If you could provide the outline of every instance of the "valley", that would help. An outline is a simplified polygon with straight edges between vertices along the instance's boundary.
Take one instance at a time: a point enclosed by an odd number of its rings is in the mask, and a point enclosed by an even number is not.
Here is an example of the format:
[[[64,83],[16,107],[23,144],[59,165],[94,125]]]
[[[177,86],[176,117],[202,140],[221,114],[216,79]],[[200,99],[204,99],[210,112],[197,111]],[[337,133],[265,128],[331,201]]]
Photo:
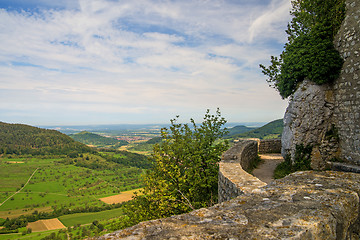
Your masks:
[[[123,207],[143,186],[141,176],[151,165],[148,158],[152,153],[154,145],[161,142],[160,127],[149,126],[131,129],[107,129],[97,128],[91,129],[83,128],[67,130],[62,129],[66,134],[55,131],[18,124],[12,124],[0,123],[0,130],[0,183],[0,239],[76,239],[103,234],[122,228],[127,221],[127,216],[123,214]],[[278,137],[277,126],[270,124],[266,131],[254,127],[234,126],[226,137],[231,141],[248,133],[252,136],[259,134],[263,136],[271,134]]]

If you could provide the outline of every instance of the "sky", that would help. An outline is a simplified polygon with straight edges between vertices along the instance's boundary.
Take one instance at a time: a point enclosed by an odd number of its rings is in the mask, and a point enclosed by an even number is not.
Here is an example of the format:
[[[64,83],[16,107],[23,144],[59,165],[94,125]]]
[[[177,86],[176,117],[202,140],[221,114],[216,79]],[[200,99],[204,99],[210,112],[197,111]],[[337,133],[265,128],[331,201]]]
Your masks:
[[[167,123],[178,114],[183,119],[201,120],[207,109],[214,113],[218,107],[228,122],[267,122],[283,117],[288,102],[282,99],[276,90],[268,86],[259,64],[269,65],[270,55],[280,55],[287,38],[285,30],[290,18],[290,0],[81,0],[0,0],[0,121],[36,125],[116,124],[125,123]]]

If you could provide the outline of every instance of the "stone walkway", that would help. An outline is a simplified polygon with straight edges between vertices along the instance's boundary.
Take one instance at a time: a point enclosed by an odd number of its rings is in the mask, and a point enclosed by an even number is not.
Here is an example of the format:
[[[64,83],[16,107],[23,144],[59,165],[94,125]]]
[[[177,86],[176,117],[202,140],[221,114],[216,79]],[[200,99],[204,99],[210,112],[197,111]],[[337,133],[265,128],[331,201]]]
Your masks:
[[[283,161],[284,161],[283,157],[279,154],[261,154],[259,155],[263,161],[257,168],[253,170],[253,175],[262,181],[268,184],[269,183],[273,181],[273,173],[277,165]]]

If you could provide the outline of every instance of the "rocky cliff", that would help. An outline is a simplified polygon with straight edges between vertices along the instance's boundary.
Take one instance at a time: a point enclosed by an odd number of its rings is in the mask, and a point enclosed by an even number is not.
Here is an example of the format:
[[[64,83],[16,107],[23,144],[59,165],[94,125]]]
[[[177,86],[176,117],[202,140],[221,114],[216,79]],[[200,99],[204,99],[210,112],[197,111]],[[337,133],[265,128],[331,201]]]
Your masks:
[[[347,0],[346,3],[347,8],[346,17],[334,41],[335,46],[345,61],[339,78],[331,84],[317,85],[305,80],[298,88],[290,102],[284,117],[284,130],[282,140],[282,150],[283,156],[289,155],[294,162],[296,151],[296,146],[302,145],[312,147],[311,158],[311,165],[313,169],[324,169],[328,167],[328,162],[344,161],[353,165],[360,165],[360,52],[360,2],[355,0]]]

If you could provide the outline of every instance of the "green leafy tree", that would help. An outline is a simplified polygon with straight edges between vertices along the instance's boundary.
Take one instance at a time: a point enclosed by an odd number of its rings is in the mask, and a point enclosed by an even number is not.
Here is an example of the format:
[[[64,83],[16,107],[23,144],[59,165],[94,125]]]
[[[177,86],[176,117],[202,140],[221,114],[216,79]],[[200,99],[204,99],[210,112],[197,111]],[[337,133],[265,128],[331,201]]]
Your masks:
[[[335,49],[333,43],[333,39],[338,30],[345,15],[345,0],[296,0],[292,2],[293,9],[291,13],[293,17],[292,21],[289,23],[287,31],[288,37],[288,43],[285,44],[285,48],[279,57],[272,56],[270,60],[271,64],[268,68],[261,64],[260,66],[264,75],[268,76],[267,80],[269,84],[278,90],[282,98],[287,98],[295,92],[298,85],[306,78],[318,84],[321,84],[333,81],[338,77],[343,63],[343,60]]]
[[[152,157],[152,168],[148,170],[144,177],[144,186],[143,195],[137,196],[127,207],[127,213],[133,224],[146,220],[166,217],[171,215],[184,213],[194,209],[210,206],[217,202],[218,180],[218,163],[221,159],[221,155],[228,147],[228,143],[219,139],[226,134],[227,130],[222,127],[226,122],[217,109],[216,115],[211,115],[208,110],[201,125],[198,126],[192,118],[191,125],[177,123],[177,118],[172,120],[169,129],[165,128],[161,131],[163,141],[154,146]]]

